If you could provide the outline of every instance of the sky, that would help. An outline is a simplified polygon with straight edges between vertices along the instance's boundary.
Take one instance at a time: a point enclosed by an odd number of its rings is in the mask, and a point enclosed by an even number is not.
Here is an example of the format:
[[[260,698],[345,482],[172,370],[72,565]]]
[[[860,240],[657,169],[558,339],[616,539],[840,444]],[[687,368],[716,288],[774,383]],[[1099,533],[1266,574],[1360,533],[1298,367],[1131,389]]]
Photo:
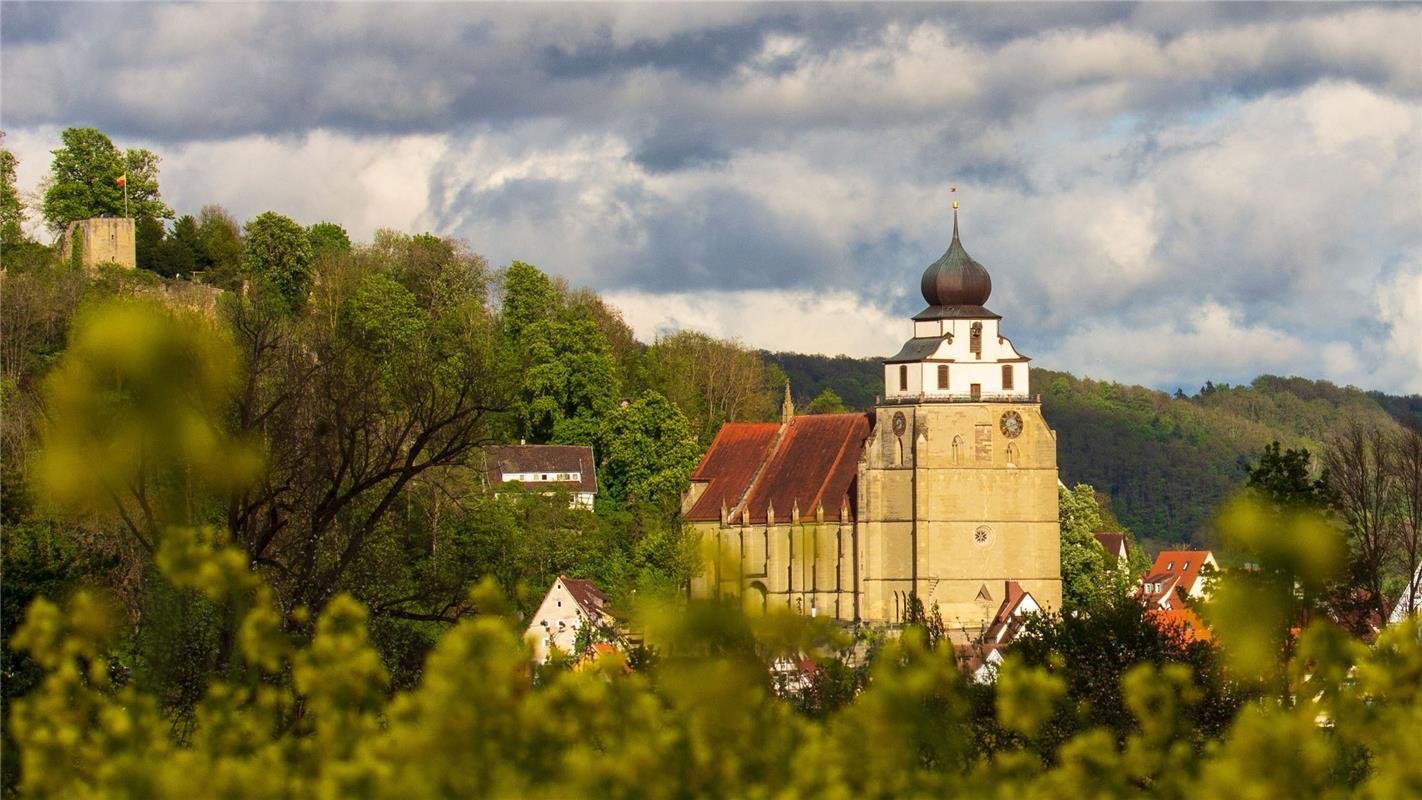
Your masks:
[[[58,4],[5,2],[0,8],[0,118],[25,191],[39,186],[64,127],[97,126],[123,147],[147,147],[160,154],[162,196],[182,214],[220,203],[242,220],[272,209],[305,223],[338,221],[359,241],[384,228],[460,237],[497,267],[518,259],[605,294],[643,340],[690,327],[769,349],[886,357],[912,334],[908,317],[923,307],[918,277],[948,247],[956,198],[964,248],[989,269],[1004,333],[1039,366],[1190,393],[1206,381],[1243,383],[1262,373],[1298,375],[1400,394],[1422,391],[1422,4],[787,5]]]

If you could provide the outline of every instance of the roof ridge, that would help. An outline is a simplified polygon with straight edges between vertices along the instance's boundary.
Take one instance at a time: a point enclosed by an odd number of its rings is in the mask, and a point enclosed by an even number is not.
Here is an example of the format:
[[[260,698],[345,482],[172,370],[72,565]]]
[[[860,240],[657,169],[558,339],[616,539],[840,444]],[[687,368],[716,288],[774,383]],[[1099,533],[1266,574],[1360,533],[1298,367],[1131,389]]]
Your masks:
[[[730,511],[728,516],[733,519],[743,512],[759,483],[767,467],[771,463],[794,422],[794,417],[781,423],[775,438],[765,452],[764,457],[749,480],[744,491]]]

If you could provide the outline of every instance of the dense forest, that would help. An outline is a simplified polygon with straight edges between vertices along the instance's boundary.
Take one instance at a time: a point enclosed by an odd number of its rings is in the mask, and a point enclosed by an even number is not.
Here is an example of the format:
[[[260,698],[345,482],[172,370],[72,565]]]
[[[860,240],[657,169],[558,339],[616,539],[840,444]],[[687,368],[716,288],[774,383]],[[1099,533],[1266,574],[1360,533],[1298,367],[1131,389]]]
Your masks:
[[[1327,440],[1349,422],[1390,430],[1399,425],[1422,425],[1422,396],[1400,397],[1296,377],[1261,376],[1248,385],[1207,384],[1192,395],[1166,393],[1142,387],[1094,380],[1036,366],[1031,370],[1031,392],[1041,396],[1043,414],[1058,433],[1058,457],[1062,482],[1068,485],[1089,484],[1109,497],[1114,514],[1150,549],[1181,543],[1210,547],[1208,523],[1223,499],[1245,483],[1247,467],[1271,441],[1320,454]],[[882,390],[882,365],[880,360],[762,352],[763,357],[786,373],[798,397],[807,399],[829,389],[853,409],[868,409]]]

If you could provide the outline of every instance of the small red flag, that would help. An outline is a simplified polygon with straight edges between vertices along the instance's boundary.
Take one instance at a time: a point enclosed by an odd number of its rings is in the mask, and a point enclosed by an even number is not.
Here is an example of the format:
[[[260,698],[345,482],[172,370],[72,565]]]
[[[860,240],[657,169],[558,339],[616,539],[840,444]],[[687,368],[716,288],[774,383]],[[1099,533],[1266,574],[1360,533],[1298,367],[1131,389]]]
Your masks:
[[[116,180],[117,185],[122,186],[126,186],[126,176],[121,174]]]

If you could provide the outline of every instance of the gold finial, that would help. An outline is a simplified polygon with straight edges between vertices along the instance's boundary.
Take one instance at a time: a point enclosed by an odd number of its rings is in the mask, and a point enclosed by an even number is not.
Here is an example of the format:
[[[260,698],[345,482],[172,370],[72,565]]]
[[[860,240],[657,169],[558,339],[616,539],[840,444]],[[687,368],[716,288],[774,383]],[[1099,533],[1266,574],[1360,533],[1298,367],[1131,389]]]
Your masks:
[[[951,204],[952,208],[956,211],[959,207],[958,203],[955,198]],[[956,194],[956,186],[950,186],[950,193]]]

